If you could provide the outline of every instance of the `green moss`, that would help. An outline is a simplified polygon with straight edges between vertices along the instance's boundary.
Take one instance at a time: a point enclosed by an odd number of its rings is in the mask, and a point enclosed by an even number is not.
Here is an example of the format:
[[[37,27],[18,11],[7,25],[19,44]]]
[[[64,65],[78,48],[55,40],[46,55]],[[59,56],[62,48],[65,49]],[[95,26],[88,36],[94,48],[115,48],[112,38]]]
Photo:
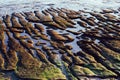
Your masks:
[[[35,67],[30,69],[22,67],[19,66],[16,71],[15,71],[18,76],[22,78],[35,79],[47,80],[56,79],[65,79],[66,80],[66,78],[62,73],[59,68],[56,67],[52,65],[43,64],[41,67]]]
[[[74,76],[73,75],[71,71],[70,71],[68,67],[69,65],[67,63],[63,62],[66,73],[67,79],[70,80],[79,80]]]
[[[93,75],[91,76],[95,75],[95,73],[89,69],[87,68],[83,68],[83,72],[87,75]]]
[[[102,65],[99,63],[94,63],[86,65],[87,69],[88,68],[97,75],[100,76],[115,76],[117,75],[113,72],[107,69]]]
[[[81,75],[85,75],[90,76],[90,75],[94,76],[95,75],[94,72],[93,72],[89,69],[84,67],[75,65],[76,66],[72,66],[74,67],[72,68],[75,75],[77,76]]]
[[[3,73],[0,73],[0,80],[10,80],[10,78],[6,77],[5,78]]]
[[[66,79],[64,75],[62,73],[59,68],[52,66],[47,66],[41,74],[40,76],[45,78],[46,80],[53,79]]]

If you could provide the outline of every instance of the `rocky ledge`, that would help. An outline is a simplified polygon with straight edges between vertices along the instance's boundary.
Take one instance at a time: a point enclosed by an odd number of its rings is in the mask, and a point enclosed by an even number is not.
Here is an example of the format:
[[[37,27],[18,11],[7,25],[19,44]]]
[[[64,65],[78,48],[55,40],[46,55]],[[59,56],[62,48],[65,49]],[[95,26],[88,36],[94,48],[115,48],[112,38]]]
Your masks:
[[[109,10],[107,9],[100,12],[94,12],[80,11],[82,10],[76,11],[70,10],[62,8],[60,9],[49,8],[42,11],[16,13],[10,14],[12,15],[1,16],[0,23],[0,69],[1,73],[0,75],[2,79],[7,78],[3,76],[6,76],[7,72],[11,71],[15,73],[11,75],[15,75],[18,79],[47,80],[76,80],[92,78],[105,78],[120,79],[120,23],[120,19],[119,10]],[[13,79],[15,77],[9,76],[9,77]]]

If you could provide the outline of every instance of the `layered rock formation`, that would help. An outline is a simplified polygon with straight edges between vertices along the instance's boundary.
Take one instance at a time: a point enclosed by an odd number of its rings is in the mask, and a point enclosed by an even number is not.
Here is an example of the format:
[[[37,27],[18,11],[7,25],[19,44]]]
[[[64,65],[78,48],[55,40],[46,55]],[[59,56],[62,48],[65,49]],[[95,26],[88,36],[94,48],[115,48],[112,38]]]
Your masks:
[[[2,16],[2,20],[1,18],[0,23],[0,71],[4,73],[4,71],[13,71],[15,76],[21,79],[55,80],[79,80],[83,78],[85,79],[89,77],[106,78],[116,78],[118,79],[120,75],[120,19],[119,14],[120,12],[116,10],[114,14],[114,10],[104,10],[101,12],[94,12],[78,11],[68,10],[63,8],[59,9],[50,8],[39,12],[39,11],[19,13],[14,13],[10,15]]]

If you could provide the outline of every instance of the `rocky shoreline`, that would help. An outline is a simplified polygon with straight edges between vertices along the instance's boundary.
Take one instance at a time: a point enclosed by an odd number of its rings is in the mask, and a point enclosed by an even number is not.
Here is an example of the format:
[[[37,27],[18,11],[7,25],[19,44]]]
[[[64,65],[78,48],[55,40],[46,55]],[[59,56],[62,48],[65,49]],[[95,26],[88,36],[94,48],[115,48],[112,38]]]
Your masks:
[[[89,12],[80,10],[78,11],[70,10],[63,8],[49,8],[44,10],[40,11],[16,13],[10,14],[12,15],[1,16],[0,25],[0,46],[1,44],[0,51],[0,75],[4,80],[4,77],[8,71],[14,71],[14,76],[18,77],[19,79],[42,80],[88,80],[91,78],[114,79],[112,80],[120,79],[120,43],[120,14],[119,16],[120,11],[118,10],[114,10],[106,9],[100,12]],[[7,79],[11,78],[13,79],[10,75]],[[4,71],[6,72],[4,75]]]

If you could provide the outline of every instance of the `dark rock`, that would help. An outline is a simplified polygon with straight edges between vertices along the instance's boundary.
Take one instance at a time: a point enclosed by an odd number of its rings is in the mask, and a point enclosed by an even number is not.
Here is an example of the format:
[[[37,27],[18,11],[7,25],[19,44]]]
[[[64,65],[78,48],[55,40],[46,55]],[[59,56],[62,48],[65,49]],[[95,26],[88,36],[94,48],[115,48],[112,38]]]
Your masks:
[[[66,30],[66,31],[71,33],[75,35],[78,35],[82,32],[80,31],[76,31],[78,32],[70,30]]]
[[[78,24],[83,27],[87,27],[87,23],[86,23],[83,21],[77,21]]]

